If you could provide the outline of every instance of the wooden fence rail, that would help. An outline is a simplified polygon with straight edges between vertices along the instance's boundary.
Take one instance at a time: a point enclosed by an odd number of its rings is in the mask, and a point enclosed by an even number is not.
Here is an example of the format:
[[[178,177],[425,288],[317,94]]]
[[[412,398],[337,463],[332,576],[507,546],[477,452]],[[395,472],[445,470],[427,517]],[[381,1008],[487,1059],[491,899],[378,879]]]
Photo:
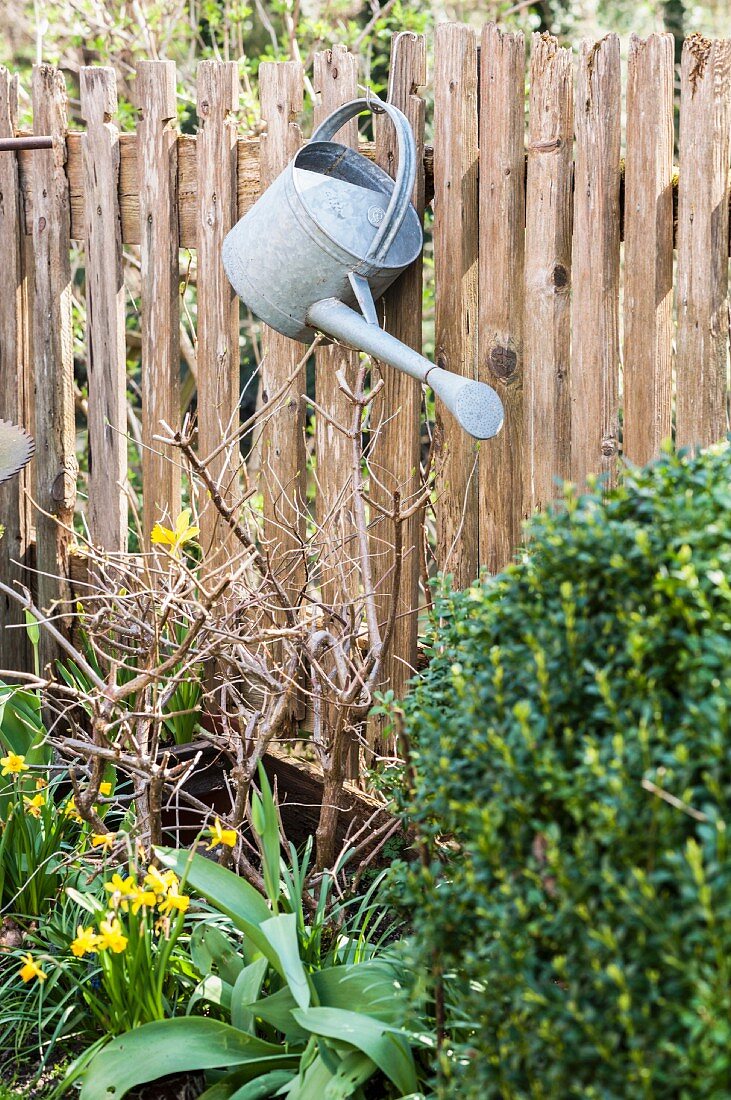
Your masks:
[[[503,435],[477,446],[438,407],[430,453],[436,469],[436,562],[467,585],[482,565],[497,571],[512,557],[525,517],[552,500],[556,478],[619,477],[621,457],[645,463],[673,431],[681,444],[710,444],[727,431],[729,335],[728,265],[731,140],[731,43],[692,36],[683,44],[678,167],[674,168],[673,40],[665,33],[630,42],[625,75],[617,36],[583,43],[576,56],[547,35],[524,39],[490,24],[482,32],[446,22],[434,33],[434,119],[424,120],[425,39],[408,33],[395,38],[390,96],[410,117],[421,155],[414,200],[419,208],[434,201],[435,362],[497,386],[507,411]],[[89,472],[87,518],[93,539],[110,551],[124,550],[127,526],[124,283],[123,245],[139,247],[144,536],[155,520],[180,510],[181,468],[153,444],[163,419],[173,428],[180,420],[180,247],[197,250],[197,383],[201,453],[210,453],[238,417],[239,312],[219,261],[222,238],[304,140],[298,120],[303,104],[303,72],[298,62],[265,63],[260,70],[262,137],[236,136],[238,95],[235,64],[203,62],[198,70],[198,135],[177,132],[174,62],[140,62],[137,85],[141,117],[136,133],[118,133],[113,74],[104,68],[82,68],[79,83],[84,132],[69,132],[64,76],[49,66],[37,66],[31,82],[35,132],[53,135],[52,149],[0,153],[0,417],[23,421],[37,438],[36,457],[30,475],[1,490],[0,574],[33,584],[44,607],[68,596],[68,561],[76,488],[70,249],[81,254],[86,277]],[[258,442],[258,462],[266,525],[279,532],[284,561],[305,511],[305,406],[297,384]],[[371,496],[382,503],[395,488],[409,498],[419,485],[421,392],[414,383],[377,363],[386,384],[371,416],[382,425],[371,460],[378,474]],[[418,517],[408,524],[402,597],[389,679],[400,691],[415,657],[421,528]],[[334,519],[351,462],[325,420],[315,415],[316,518],[346,531],[347,515]],[[358,61],[337,46],[315,58],[316,118],[356,94]],[[383,306],[385,326],[416,347],[421,338],[421,265],[415,266],[389,294]],[[303,349],[275,334],[265,333],[264,389],[272,393],[286,382]],[[334,365],[353,370],[358,359],[338,348],[317,352],[316,402],[338,420]],[[17,77],[0,68],[0,138],[17,134]],[[21,629],[0,630],[0,667],[20,667],[28,657]],[[375,143],[360,147],[392,172],[395,168],[391,135],[379,125]],[[375,578],[382,607],[393,570],[393,546],[383,545]],[[201,538],[222,553],[223,533],[212,523]],[[7,602],[0,604],[0,622],[18,627],[19,615]],[[383,537],[376,517],[372,517],[372,547]],[[287,583],[297,587],[299,578],[284,566]],[[353,125],[342,140],[359,141]]]

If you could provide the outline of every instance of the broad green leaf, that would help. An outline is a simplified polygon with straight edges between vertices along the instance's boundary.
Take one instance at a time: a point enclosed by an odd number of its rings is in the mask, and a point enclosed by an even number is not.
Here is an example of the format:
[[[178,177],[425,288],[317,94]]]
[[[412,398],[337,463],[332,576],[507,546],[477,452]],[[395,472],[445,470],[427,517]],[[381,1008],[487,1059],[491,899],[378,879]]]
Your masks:
[[[232,992],[231,1005],[231,1023],[235,1028],[255,1034],[254,1013],[250,1005],[259,998],[261,988],[269,966],[268,959],[260,958],[242,969],[239,974]]]
[[[185,1014],[190,1015],[197,1002],[203,1001],[220,1006],[229,1011],[231,1007],[232,993],[232,986],[217,975],[209,974],[199,983],[191,996]]]
[[[226,868],[198,854],[176,849],[156,848],[155,852],[163,864],[173,868],[180,877],[186,876],[188,886],[203,896],[222,913],[230,918],[237,928],[246,933],[254,945],[272,964],[283,977],[284,972],[276,952],[265,935],[260,931],[260,925],[272,915],[267,902],[250,884]]]
[[[323,1100],[345,1100],[349,1097],[377,1071],[377,1066],[368,1056],[359,1051],[353,1051],[343,1059],[335,1074],[326,1087]]]
[[[317,1035],[346,1042],[368,1055],[391,1081],[404,1093],[417,1091],[418,1085],[413,1057],[405,1035],[389,1026],[361,1013],[325,1007],[313,1007],[293,1010],[294,1019],[303,1027]]]
[[[299,1057],[283,1054],[280,1058],[265,1059],[266,1065],[261,1062],[257,1062],[243,1068],[236,1069],[215,1083],[200,1096],[198,1100],[231,1100],[235,1097],[241,1100],[242,1090],[249,1085],[253,1088],[266,1086],[271,1091],[262,1093],[266,1097],[292,1080],[297,1071]]]
[[[297,1003],[302,1008],[307,1008],[311,1000],[311,991],[299,952],[299,942],[297,932],[297,922],[295,914],[282,914],[262,922],[261,929],[281,962],[282,972]]]
[[[80,1100],[120,1100],[131,1088],[174,1073],[249,1064],[252,1069],[258,1062],[263,1071],[274,1067],[270,1060],[281,1057],[281,1047],[270,1044],[210,1018],[179,1017],[141,1026],[112,1041],[97,1054],[86,1072]]]
[[[282,1070],[275,1070],[267,1073],[239,1089],[231,1095],[230,1100],[260,1100],[275,1095],[281,1088],[292,1080],[293,1073]]]
[[[277,1095],[286,1095],[291,1100],[313,1100],[324,1096],[324,1091],[334,1076],[318,1054],[302,1075],[293,1080],[289,1086],[285,1086]]]
[[[189,948],[193,963],[202,975],[212,974],[215,969],[224,980],[233,986],[244,967],[244,963],[231,940],[215,926],[201,922],[196,927],[191,935]]]
[[[299,1026],[294,1019],[292,1011],[298,1006],[289,987],[285,986],[276,992],[250,1006],[256,1017],[269,1024],[284,1035],[289,1043],[307,1041],[308,1033]]]
[[[311,977],[320,1006],[353,1009],[394,1026],[402,1025],[405,1017],[405,995],[395,979],[395,970],[390,963],[380,960],[369,960],[361,963],[332,967],[315,972]]]
[[[50,763],[52,753],[49,745],[45,743],[46,731],[42,721],[40,700],[35,693],[19,688],[0,684],[0,745],[5,749],[24,756],[28,765],[46,765]]]

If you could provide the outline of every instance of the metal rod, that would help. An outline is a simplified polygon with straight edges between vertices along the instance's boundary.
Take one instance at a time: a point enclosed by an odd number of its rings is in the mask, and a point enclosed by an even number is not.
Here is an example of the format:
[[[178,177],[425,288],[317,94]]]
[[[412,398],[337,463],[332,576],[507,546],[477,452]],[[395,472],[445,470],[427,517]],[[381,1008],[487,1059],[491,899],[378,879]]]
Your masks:
[[[9,151],[31,150],[42,149],[49,149],[53,147],[53,140],[51,136],[32,135],[32,136],[17,137],[11,138],[0,138],[0,152]]]

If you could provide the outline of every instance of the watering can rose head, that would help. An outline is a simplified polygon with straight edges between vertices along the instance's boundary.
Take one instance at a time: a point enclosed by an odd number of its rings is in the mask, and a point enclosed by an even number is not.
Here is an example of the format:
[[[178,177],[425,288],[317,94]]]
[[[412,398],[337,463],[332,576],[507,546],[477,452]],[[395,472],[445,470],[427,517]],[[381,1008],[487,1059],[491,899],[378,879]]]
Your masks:
[[[436,366],[380,328],[374,302],[419,255],[424,244],[420,219],[411,202],[416,170],[416,149],[409,121],[398,109],[373,97],[345,104],[326,119],[292,161],[227,236],[223,248],[223,265],[237,294],[255,314],[275,330],[307,343],[319,332],[366,353],[430,385],[465,430],[477,438],[493,437],[502,427],[503,408],[493,388]],[[398,145],[398,172],[395,180],[357,151],[332,140],[343,124],[368,109],[386,112],[395,127]]]
[[[24,429],[6,421],[0,419],[0,484],[8,480],[22,470],[30,460],[34,452],[34,442]]]

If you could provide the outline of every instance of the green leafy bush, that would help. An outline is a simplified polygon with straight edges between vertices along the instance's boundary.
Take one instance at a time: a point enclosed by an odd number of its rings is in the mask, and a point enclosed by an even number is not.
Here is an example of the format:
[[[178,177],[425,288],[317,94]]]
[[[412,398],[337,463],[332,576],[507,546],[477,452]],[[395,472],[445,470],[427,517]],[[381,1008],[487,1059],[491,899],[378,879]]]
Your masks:
[[[564,507],[534,520],[528,552],[501,576],[439,599],[431,663],[403,707],[412,748],[413,786],[404,812],[426,840],[423,867],[403,871],[425,969],[446,977],[448,1041],[443,1048],[439,1095],[453,1097],[726,1097],[731,1077],[731,865],[726,837],[731,805],[731,451],[726,443],[695,457],[668,454],[647,470],[628,473],[622,486],[607,496],[567,494]]]

